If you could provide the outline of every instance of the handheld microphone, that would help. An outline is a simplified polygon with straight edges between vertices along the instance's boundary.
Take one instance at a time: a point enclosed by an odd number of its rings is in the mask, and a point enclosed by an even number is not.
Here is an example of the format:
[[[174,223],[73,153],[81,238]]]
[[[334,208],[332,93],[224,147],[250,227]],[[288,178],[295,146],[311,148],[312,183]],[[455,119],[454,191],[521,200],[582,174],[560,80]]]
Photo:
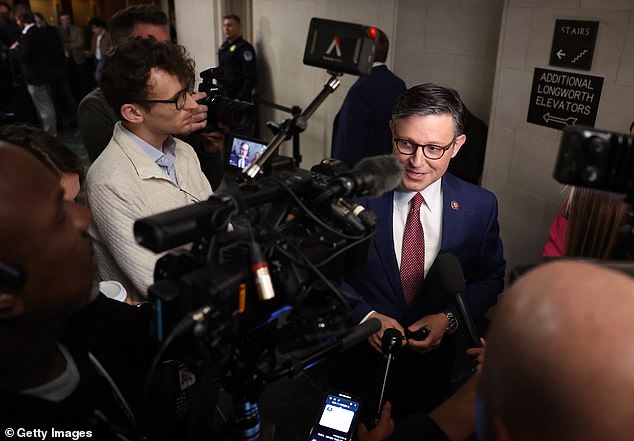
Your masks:
[[[394,354],[397,349],[401,347],[403,336],[400,331],[394,328],[389,328],[384,331],[381,342],[382,351],[386,359],[385,368],[378,403],[377,411],[375,415],[374,424],[378,424],[379,419],[384,400],[385,392],[388,381],[391,364],[394,358]]]
[[[350,195],[355,196],[361,196],[376,197],[395,188],[402,182],[404,170],[397,158],[393,155],[382,155],[364,158],[356,165],[354,169],[335,178],[331,181],[327,190],[315,199],[314,203],[317,205],[331,198]]]
[[[466,289],[464,275],[460,264],[457,258],[451,253],[444,253],[437,256],[434,264],[437,270],[442,288],[447,294],[452,296],[457,307],[460,318],[465,328],[472,347],[482,347],[478,334],[464,299],[464,293]]]

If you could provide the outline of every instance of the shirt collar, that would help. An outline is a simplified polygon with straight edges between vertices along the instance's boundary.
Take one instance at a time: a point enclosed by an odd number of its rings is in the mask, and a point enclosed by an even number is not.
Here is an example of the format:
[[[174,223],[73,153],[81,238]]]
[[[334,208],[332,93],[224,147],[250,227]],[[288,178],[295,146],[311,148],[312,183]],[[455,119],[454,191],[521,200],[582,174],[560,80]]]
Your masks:
[[[26,25],[22,31],[22,34],[26,34],[30,28],[34,27],[35,25],[35,23],[30,23]]]
[[[162,152],[136,135],[125,127],[123,124],[120,124],[121,129],[149,156],[152,161],[156,163],[158,161],[166,154],[171,154],[171,156],[175,157],[175,148],[176,144],[174,139],[170,136],[168,136],[163,145],[163,152]]]
[[[428,208],[432,212],[440,207],[441,207],[441,179],[437,180],[420,192],[424,199],[424,203]],[[407,209],[409,203],[416,192],[410,191],[405,192],[395,191],[394,194],[394,199],[399,209]]]
[[[383,62],[373,62],[372,67],[373,68],[381,66],[385,66],[387,64]]]

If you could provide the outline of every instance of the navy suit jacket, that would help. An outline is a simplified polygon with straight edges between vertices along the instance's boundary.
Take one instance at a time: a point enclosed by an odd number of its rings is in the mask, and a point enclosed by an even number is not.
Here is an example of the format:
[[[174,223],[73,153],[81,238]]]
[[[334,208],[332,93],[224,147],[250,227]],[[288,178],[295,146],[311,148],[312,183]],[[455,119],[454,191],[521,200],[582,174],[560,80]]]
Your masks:
[[[502,292],[505,267],[502,243],[499,236],[498,212],[497,201],[493,193],[445,173],[441,183],[443,195],[443,221],[440,253],[453,253],[461,264],[466,282],[465,298],[473,318],[477,320],[497,301],[497,295]],[[450,298],[442,294],[433,271],[429,272],[416,297],[410,305],[406,305],[403,295],[399,270],[394,250],[392,221],[393,205],[393,192],[389,192],[377,198],[361,200],[361,204],[377,215],[376,237],[367,262],[346,272],[344,288],[350,288],[364,299],[352,309],[351,318],[356,324],[372,310],[396,319],[403,326],[408,326],[425,315],[446,311],[455,311]]]
[[[392,105],[401,94],[406,91],[405,83],[390,71],[385,65],[373,67],[370,75],[360,77],[350,89],[335,120],[333,134],[332,157],[343,161],[350,167],[354,167],[359,160],[365,157],[391,153],[392,137],[388,124],[391,118]]]

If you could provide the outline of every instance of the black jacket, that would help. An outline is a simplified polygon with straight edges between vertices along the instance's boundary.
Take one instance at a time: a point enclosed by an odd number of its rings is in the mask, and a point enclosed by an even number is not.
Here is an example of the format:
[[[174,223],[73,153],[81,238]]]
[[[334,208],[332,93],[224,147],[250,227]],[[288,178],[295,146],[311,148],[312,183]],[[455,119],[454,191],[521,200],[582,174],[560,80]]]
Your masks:
[[[218,51],[219,66],[223,69],[223,77],[221,84],[229,97],[249,101],[251,100],[251,93],[257,81],[256,58],[253,46],[241,37],[233,42],[225,39]]]
[[[17,49],[17,56],[20,62],[23,76],[26,84],[33,85],[40,85],[49,83],[60,78],[64,73],[64,58],[63,49],[55,27],[47,27],[39,28],[33,25],[25,34],[21,34],[19,38],[19,45]]]

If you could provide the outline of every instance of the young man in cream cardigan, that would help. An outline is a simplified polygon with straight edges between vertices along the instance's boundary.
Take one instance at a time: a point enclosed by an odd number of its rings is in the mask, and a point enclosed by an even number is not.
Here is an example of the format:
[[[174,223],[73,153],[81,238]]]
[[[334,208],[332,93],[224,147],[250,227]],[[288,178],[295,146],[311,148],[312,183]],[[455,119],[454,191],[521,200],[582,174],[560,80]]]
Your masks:
[[[143,301],[147,295],[147,289],[153,282],[154,267],[160,256],[138,245],[133,237],[133,224],[137,219],[207,199],[213,194],[210,184],[202,172],[197,156],[190,145],[170,135],[184,132],[183,128],[193,124],[192,116],[197,104],[191,94],[194,78],[193,62],[182,46],[136,37],[119,46],[104,65],[101,87],[108,102],[119,115],[120,121],[115,124],[112,138],[103,152],[90,167],[87,177],[88,203],[94,214],[93,232],[98,242],[97,251],[98,277],[102,280],[116,280],[122,282],[128,293],[128,300],[132,302]]]

